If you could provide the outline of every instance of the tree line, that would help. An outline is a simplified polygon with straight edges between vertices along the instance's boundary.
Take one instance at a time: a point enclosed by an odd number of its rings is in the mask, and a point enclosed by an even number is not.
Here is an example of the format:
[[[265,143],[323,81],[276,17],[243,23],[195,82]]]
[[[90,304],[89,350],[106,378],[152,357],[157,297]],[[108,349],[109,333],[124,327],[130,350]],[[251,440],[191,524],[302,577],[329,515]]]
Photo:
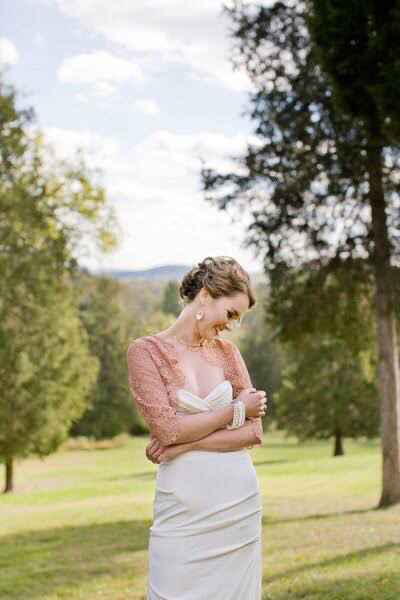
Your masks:
[[[258,306],[247,315],[242,330],[235,333],[255,384],[272,396],[271,409],[264,419],[266,434],[273,425],[300,439],[331,439],[334,457],[345,453],[344,438],[381,438],[383,463],[380,508],[400,501],[399,296],[400,219],[397,87],[399,83],[397,56],[399,17],[394,4],[363,3],[343,1],[318,0],[257,5],[236,1],[226,10],[231,20],[235,63],[247,72],[253,86],[248,98],[257,143],[249,144],[246,153],[237,159],[238,169],[228,174],[204,167],[201,174],[205,198],[223,211],[236,203],[244,206],[253,217],[246,242],[262,255],[268,285],[257,290]],[[95,279],[78,268],[77,255],[83,240],[76,222],[92,224],[92,237],[104,250],[116,243],[109,219],[102,219],[107,202],[104,191],[83,161],[73,165],[58,163],[49,170],[40,136],[33,139],[25,132],[33,114],[15,109],[14,91],[3,85],[1,91],[1,157],[0,174],[2,291],[0,345],[3,394],[0,404],[0,455],[6,466],[7,488],[12,478],[12,459],[34,453],[43,456],[55,450],[64,437],[90,431],[96,436],[111,436],[124,428],[134,433],[146,433],[146,426],[135,413],[124,385],[125,351],[128,339],[163,329],[180,313],[176,281],[164,287],[162,300],[132,317],[132,290],[105,278]],[[123,295],[125,304],[115,299]]]

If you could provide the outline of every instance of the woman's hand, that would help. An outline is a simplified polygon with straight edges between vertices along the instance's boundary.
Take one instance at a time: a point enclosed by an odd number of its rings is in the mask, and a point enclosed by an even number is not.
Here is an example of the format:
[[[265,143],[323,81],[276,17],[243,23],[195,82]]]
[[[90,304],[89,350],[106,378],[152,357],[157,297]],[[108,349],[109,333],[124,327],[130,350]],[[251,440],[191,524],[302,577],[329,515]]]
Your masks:
[[[266,392],[263,390],[257,390],[253,387],[247,388],[242,391],[237,398],[237,399],[242,401],[244,403],[246,412],[246,417],[261,417],[266,414],[266,409],[268,400],[266,396]]]
[[[162,445],[156,438],[153,438],[146,447],[145,453],[147,458],[152,462],[156,464],[167,462],[171,460],[177,456],[189,450],[192,444],[188,443],[184,443],[166,446]]]

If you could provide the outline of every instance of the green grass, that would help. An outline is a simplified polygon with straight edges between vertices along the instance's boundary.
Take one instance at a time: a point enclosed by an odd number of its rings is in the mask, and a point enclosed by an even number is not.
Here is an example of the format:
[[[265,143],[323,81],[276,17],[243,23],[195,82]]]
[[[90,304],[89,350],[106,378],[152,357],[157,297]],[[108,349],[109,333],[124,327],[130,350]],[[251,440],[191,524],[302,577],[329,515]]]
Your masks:
[[[151,522],[156,466],[145,459],[144,452],[147,438],[132,439],[123,447],[100,450],[63,450],[44,460],[32,459],[16,462],[15,492],[0,496],[0,600],[143,600],[145,596],[148,532]],[[280,432],[266,432],[263,448],[253,448],[251,452],[263,494],[263,600],[400,600],[400,505],[383,510],[375,510],[380,496],[381,476],[381,457],[379,440],[359,443],[345,440],[345,457],[332,457],[332,442],[314,442],[298,445],[294,438],[285,439]],[[0,471],[4,485],[4,466]]]

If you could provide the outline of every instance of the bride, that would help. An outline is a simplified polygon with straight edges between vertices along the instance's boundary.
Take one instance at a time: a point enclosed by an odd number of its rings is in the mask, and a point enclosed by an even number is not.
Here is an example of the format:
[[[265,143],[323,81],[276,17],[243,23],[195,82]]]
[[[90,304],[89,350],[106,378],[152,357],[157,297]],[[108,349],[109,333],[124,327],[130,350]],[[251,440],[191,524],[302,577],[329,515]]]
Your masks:
[[[138,338],[129,344],[127,355],[129,384],[135,404],[150,429],[150,442],[146,449],[147,458],[158,465],[152,523],[149,540],[149,565],[146,600],[261,600],[262,556],[261,516],[262,512],[261,494],[255,470],[248,449],[262,444],[263,433],[261,416],[265,414],[267,401],[265,392],[254,388],[242,356],[234,343],[219,336],[221,331],[230,329],[256,303],[247,272],[231,257],[207,257],[184,276],[178,292],[186,304],[175,322],[167,330]]]

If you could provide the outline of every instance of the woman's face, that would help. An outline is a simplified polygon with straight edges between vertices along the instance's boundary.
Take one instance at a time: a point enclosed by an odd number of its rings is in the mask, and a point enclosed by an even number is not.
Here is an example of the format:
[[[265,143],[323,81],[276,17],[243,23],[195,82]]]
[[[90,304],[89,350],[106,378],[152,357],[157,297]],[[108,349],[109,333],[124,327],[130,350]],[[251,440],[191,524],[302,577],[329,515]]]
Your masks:
[[[212,339],[219,335],[221,331],[226,330],[231,331],[234,326],[234,321],[238,322],[249,308],[249,299],[246,293],[239,292],[230,297],[226,296],[216,299],[214,299],[208,296],[208,302],[203,305],[201,309],[205,316],[197,322],[200,334],[203,338]]]

